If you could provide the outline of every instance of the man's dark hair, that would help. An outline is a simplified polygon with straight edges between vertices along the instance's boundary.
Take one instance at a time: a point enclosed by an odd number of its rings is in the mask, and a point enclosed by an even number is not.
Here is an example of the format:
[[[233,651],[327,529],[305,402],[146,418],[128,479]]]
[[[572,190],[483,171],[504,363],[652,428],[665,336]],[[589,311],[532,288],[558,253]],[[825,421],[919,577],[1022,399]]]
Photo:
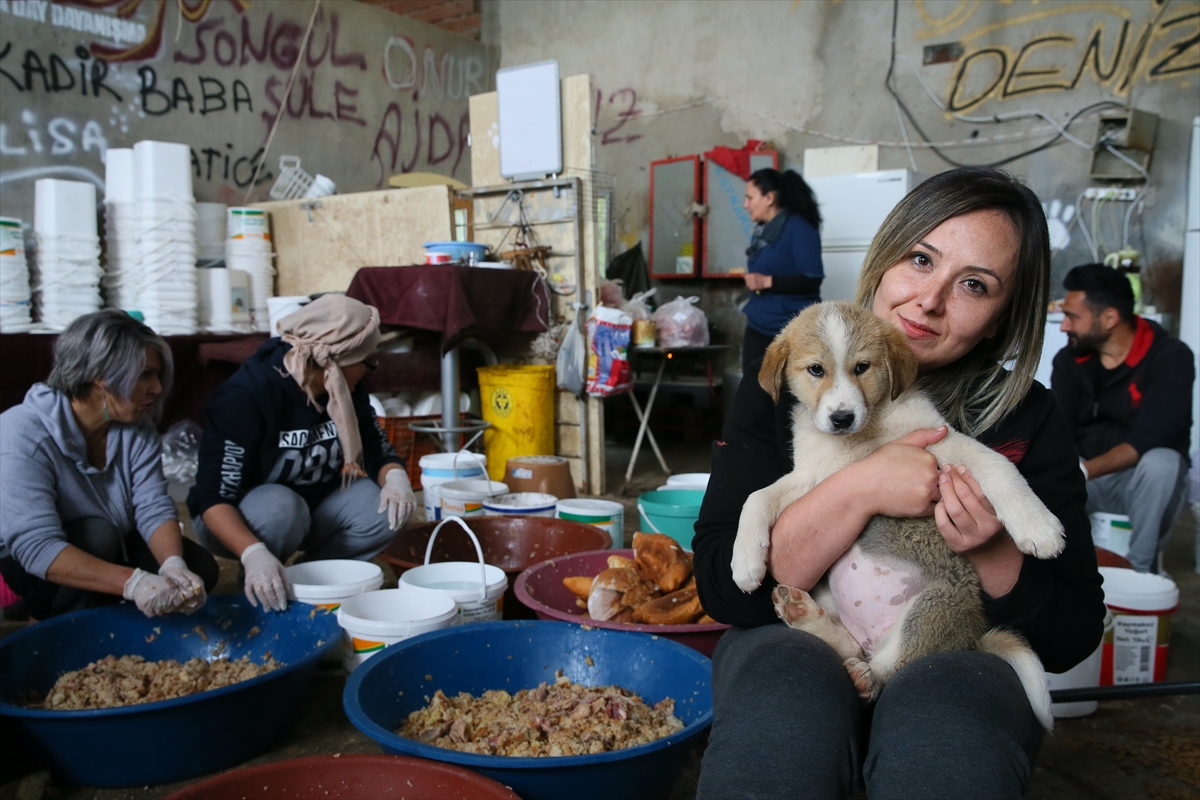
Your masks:
[[[1073,267],[1064,278],[1063,285],[1068,292],[1077,291],[1084,292],[1087,304],[1093,311],[1099,313],[1108,308],[1115,308],[1123,322],[1132,323],[1134,319],[1134,295],[1132,286],[1125,274],[1102,264],[1094,263]]]

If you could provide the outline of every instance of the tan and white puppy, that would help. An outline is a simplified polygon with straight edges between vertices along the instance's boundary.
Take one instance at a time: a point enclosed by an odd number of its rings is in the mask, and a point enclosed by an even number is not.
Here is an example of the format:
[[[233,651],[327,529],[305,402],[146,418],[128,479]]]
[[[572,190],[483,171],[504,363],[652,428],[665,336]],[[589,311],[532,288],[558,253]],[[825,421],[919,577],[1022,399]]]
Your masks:
[[[785,508],[833,473],[913,431],[947,424],[928,397],[914,387],[918,364],[902,334],[870,311],[845,302],[829,302],[807,307],[772,341],[758,377],[763,388],[777,401],[784,383],[800,401],[793,412],[794,471],[749,496],[742,510],[732,558],[733,578],[742,591],[754,591],[765,578],[771,529]],[[810,593],[780,585],[773,594],[777,612],[786,623],[819,636],[838,651],[864,699],[871,699],[896,670],[919,657],[946,650],[977,649],[997,654],[1014,667],[1041,723],[1052,728],[1049,696],[1041,663],[1019,634],[986,628],[977,575],[969,561],[951,550],[931,518],[907,520],[876,516],[852,547]],[[1040,501],[1007,458],[951,428],[945,438],[927,448],[943,464],[967,465],[1020,551],[1045,559],[1059,555],[1065,543],[1061,523]]]

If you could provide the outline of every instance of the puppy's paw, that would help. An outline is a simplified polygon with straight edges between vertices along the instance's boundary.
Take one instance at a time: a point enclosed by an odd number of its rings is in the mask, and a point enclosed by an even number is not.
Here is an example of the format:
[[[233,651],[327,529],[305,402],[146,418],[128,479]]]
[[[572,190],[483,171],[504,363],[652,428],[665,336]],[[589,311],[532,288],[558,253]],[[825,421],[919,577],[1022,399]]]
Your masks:
[[[775,610],[780,619],[790,627],[803,630],[827,614],[825,610],[813,599],[809,593],[800,589],[779,585],[773,590],[772,597]]]
[[[867,702],[875,699],[877,688],[873,672],[869,664],[858,658],[852,657],[844,660],[844,665],[861,699]]]
[[[767,547],[758,544],[755,536],[744,536],[740,531],[734,545],[731,564],[734,581],[741,590],[747,593],[752,592],[761,585],[767,571]],[[769,543],[769,533],[763,538]]]
[[[1034,512],[1023,515],[1023,519],[1007,530],[1021,552],[1032,555],[1040,559],[1054,558],[1061,553],[1065,545],[1064,529],[1059,519],[1042,506]]]

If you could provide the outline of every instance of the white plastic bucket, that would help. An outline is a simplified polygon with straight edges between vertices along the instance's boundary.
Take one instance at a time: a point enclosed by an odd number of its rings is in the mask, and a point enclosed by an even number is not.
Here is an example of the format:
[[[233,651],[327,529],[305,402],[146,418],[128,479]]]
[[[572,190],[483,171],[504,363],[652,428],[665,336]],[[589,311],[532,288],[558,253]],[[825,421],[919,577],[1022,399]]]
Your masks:
[[[461,518],[452,516],[445,519],[435,527],[428,541],[424,565],[407,570],[401,575],[400,585],[403,590],[421,593],[434,592],[451,598],[457,606],[456,624],[497,621],[501,619],[504,594],[508,586],[507,576],[499,567],[485,564],[481,547],[476,536]],[[478,562],[448,562],[430,563],[433,544],[442,527],[450,521],[462,527],[474,544],[478,558]]]
[[[1114,617],[1112,630],[1105,633],[1103,647],[1100,686],[1158,682],[1165,678],[1170,631],[1170,616],[1178,607],[1179,591],[1175,583],[1166,577],[1122,568],[1100,567],[1106,604]]]
[[[286,568],[285,572],[293,588],[296,600],[331,611],[336,610],[345,600],[363,593],[380,589],[384,579],[382,568],[372,562],[343,559],[334,559],[295,564]]]
[[[421,469],[421,481],[426,522],[441,519],[438,489],[441,485],[451,481],[468,478],[486,478],[486,455],[462,451],[455,453],[436,453],[422,456],[418,462]]]
[[[1121,556],[1126,556],[1129,550],[1131,534],[1130,516],[1124,515],[1098,512],[1089,515],[1092,535],[1094,545],[1107,550]]]
[[[602,529],[609,533],[611,539],[610,547],[614,549],[623,547],[624,507],[620,502],[598,499],[575,498],[559,500],[556,505],[556,516],[561,519],[589,524]]]
[[[1064,673],[1046,673],[1048,688],[1052,691],[1070,689],[1098,687],[1100,682],[1103,646],[1103,640],[1092,654],[1082,662]],[[1086,716],[1096,711],[1098,707],[1098,700],[1051,704],[1053,716],[1057,718],[1070,718]],[[1110,611],[1106,611],[1104,627],[1105,636],[1109,635],[1113,628],[1113,616]]]
[[[676,489],[695,489],[703,491],[707,489],[710,473],[682,473],[674,475],[668,477],[665,488]]]
[[[440,518],[445,519],[453,516],[468,518],[484,515],[482,506],[484,499],[508,493],[508,486],[500,482],[483,479],[466,479],[464,480],[454,480],[441,484],[437,491],[440,502]]]
[[[229,240],[270,240],[269,221],[267,213],[262,209],[247,207],[230,207],[227,211],[226,234]]]
[[[457,606],[451,598],[441,592],[418,592],[399,589],[369,591],[344,601],[336,613],[339,625],[343,628],[343,664],[348,674],[367,659],[387,646],[419,634],[447,627],[453,624],[457,613]]]
[[[521,515],[547,517],[554,517],[556,509],[557,499],[553,494],[534,492],[515,492],[487,498],[483,500],[483,510],[485,515]]]

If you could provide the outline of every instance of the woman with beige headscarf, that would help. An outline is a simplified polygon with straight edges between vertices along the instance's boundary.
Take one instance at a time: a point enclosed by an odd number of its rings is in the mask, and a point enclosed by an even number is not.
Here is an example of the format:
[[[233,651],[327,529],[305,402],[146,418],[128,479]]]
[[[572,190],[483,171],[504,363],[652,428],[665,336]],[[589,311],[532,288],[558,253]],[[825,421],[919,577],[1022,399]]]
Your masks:
[[[341,558],[367,560],[383,550],[415,509],[415,499],[402,462],[388,442],[372,410],[362,377],[375,366],[374,354],[379,342],[379,310],[342,295],[325,295],[278,322],[280,337],[268,340],[209,400],[196,484],[187,499],[199,538],[216,554],[241,559],[245,572],[245,591],[249,600],[280,611],[286,608],[289,587],[281,564],[302,548],[304,561]]]

